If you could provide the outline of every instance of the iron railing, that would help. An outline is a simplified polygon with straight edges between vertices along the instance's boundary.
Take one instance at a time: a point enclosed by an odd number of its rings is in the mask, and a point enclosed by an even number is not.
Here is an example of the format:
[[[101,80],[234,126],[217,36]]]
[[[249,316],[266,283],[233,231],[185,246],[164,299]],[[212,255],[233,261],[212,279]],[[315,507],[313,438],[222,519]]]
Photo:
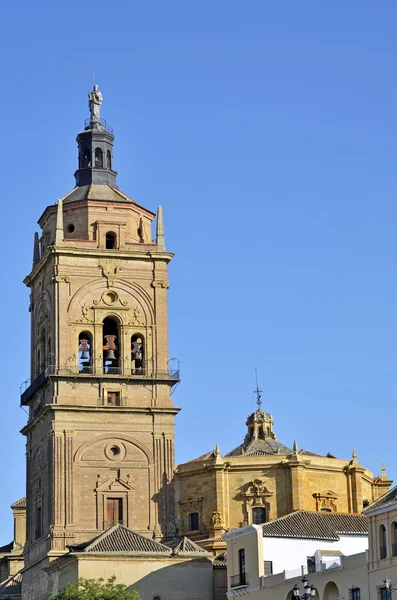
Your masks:
[[[235,588],[241,586],[248,586],[248,578],[247,573],[241,573],[230,577],[230,586],[231,588]]]
[[[179,368],[168,367],[168,370],[160,370],[155,368],[152,364],[144,363],[140,368],[134,368],[123,366],[114,366],[66,365],[60,366],[54,365],[50,365],[35,373],[33,380],[27,379],[21,386],[21,404],[24,405],[27,399],[43,386],[45,382],[50,376],[71,377],[111,377],[115,375],[130,379],[166,380],[171,381],[173,385],[180,381],[180,372]]]
[[[90,117],[84,120],[84,128],[87,129],[92,129],[92,125],[96,126],[100,126],[101,128],[105,129],[105,131],[111,134],[113,134],[113,128],[108,125],[105,119],[101,118],[99,122],[92,122]]]

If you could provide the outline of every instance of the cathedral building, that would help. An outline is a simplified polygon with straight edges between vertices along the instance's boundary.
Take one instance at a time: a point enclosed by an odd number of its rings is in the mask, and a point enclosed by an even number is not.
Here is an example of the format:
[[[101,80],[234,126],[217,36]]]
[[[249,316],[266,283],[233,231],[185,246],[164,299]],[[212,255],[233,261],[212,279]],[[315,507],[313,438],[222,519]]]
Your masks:
[[[22,596],[22,600],[43,600],[79,577],[117,576],[119,582],[137,587],[144,600],[185,600],[193,595],[196,600],[212,600],[222,587],[224,560],[213,557],[227,547],[221,535],[232,528],[273,520],[296,510],[359,513],[391,486],[384,469],[378,478],[358,463],[355,452],[351,460],[319,455],[280,443],[275,436],[273,418],[260,407],[247,420],[247,433],[241,445],[222,456],[219,448],[175,468],[174,454],[174,419],[179,410],[173,403],[170,390],[180,381],[179,365],[168,359],[167,266],[173,256],[165,247],[162,207],[155,213],[141,205],[117,187],[113,153],[114,131],[100,116],[102,96],[96,85],[89,95],[90,117],[77,137],[78,159],[74,190],[44,210],[38,221],[41,231],[34,236],[33,267],[24,282],[30,289],[31,335],[31,382],[20,399],[30,414],[22,432],[26,439],[26,497],[13,505],[16,522],[14,542],[0,549],[0,599]],[[156,217],[156,236],[152,240],[152,225]]]

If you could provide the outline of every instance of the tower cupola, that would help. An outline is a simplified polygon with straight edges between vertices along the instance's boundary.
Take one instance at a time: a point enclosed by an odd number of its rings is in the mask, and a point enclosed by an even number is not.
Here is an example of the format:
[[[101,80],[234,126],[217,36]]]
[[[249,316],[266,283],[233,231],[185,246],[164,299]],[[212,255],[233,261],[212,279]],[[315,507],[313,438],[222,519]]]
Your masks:
[[[113,168],[113,145],[114,139],[113,130],[100,115],[100,109],[103,97],[96,84],[92,92],[88,93],[89,107],[91,115],[85,122],[85,129],[77,135],[78,153],[78,168],[75,173],[76,183],[77,187],[94,184],[108,185],[117,189],[116,180],[117,173]]]

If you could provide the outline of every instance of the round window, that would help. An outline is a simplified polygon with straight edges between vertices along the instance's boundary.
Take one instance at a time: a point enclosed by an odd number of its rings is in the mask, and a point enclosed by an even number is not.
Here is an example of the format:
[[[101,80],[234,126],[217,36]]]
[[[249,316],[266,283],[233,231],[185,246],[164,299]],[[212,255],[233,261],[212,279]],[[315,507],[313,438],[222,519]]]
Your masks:
[[[75,231],[75,227],[74,224],[69,224],[67,228],[67,229],[69,233],[73,233]]]
[[[117,446],[112,446],[110,449],[110,453],[114,456],[118,456],[120,453],[121,452],[119,447]]]

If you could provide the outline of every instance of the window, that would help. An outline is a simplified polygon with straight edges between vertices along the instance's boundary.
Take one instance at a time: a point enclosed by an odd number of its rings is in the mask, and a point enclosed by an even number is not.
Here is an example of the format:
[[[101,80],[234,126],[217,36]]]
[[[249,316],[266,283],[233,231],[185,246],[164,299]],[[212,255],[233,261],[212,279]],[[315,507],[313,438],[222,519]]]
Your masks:
[[[107,391],[107,405],[110,406],[120,406],[120,392],[113,391],[109,391],[108,393]]]
[[[83,168],[86,168],[91,167],[91,153],[89,149],[85,149],[84,151],[83,158]]]
[[[308,574],[315,573],[316,571],[316,565],[315,558],[314,556],[310,556],[308,557],[307,558],[307,566]]]
[[[103,156],[102,149],[100,148],[96,148],[95,151],[95,168],[99,169],[103,168]]]
[[[68,233],[73,233],[75,231],[75,227],[74,224],[68,224],[67,229]]]
[[[349,600],[360,600],[360,588],[356,587],[353,587],[349,589]]]
[[[272,561],[264,561],[264,576],[269,576],[273,574],[273,566]]]
[[[385,587],[381,587],[383,588],[379,588],[379,594],[380,600],[391,600],[391,593],[389,589]]]
[[[121,374],[121,369],[119,366],[118,323],[115,319],[108,317],[103,320],[103,338],[104,342],[103,349],[103,365],[104,373],[109,374]]]
[[[42,507],[40,506],[36,506],[35,513],[35,540],[39,539],[42,535]]]
[[[393,557],[397,556],[397,523],[395,522],[393,522],[391,528],[392,549],[392,555]]]
[[[266,508],[262,507],[257,507],[252,509],[252,523],[254,524],[258,524],[258,525],[266,522]]]
[[[332,510],[329,508],[322,508],[321,507],[320,512],[323,512],[332,513]]]
[[[386,535],[386,530],[384,525],[381,525],[379,529],[379,555],[380,559],[385,559],[387,556]]]
[[[123,498],[106,498],[106,522],[105,526],[108,528],[119,523],[122,524],[123,522]]]
[[[245,563],[245,549],[239,549],[238,555],[239,557],[239,571],[240,581],[239,585],[246,585],[246,570]]]
[[[79,372],[83,374],[92,374],[92,355],[91,351],[92,345],[92,335],[88,332],[81,332],[79,336],[78,348],[79,366]]]
[[[140,334],[134,334],[131,339],[131,352],[132,370],[132,374],[139,375],[144,374],[144,337]]]
[[[199,529],[199,516],[197,512],[193,513],[190,513],[189,516],[189,531],[198,531]]]
[[[112,159],[110,150],[107,150],[107,167],[108,169],[112,169]]]
[[[116,245],[116,237],[114,233],[112,232],[108,232],[107,234],[106,232],[106,237],[105,241],[106,249],[115,249]]]

